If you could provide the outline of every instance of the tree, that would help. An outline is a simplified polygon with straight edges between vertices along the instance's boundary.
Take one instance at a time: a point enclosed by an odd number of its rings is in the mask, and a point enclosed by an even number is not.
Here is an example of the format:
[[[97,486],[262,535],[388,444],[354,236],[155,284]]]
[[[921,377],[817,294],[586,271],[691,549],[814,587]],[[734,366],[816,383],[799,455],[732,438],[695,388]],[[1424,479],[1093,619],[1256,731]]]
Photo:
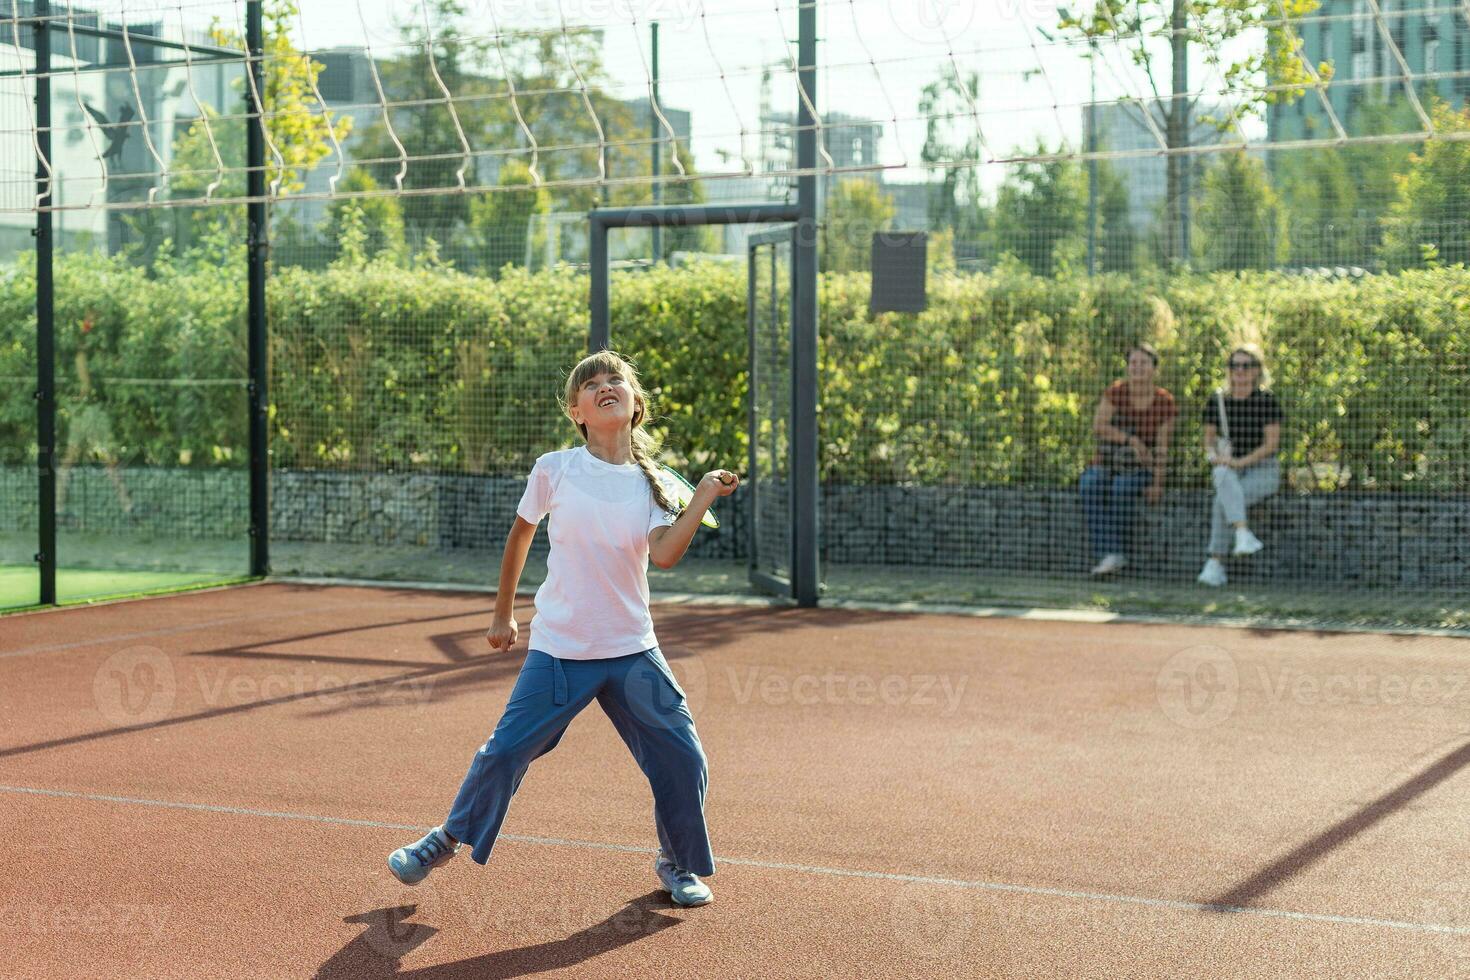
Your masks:
[[[299,17],[298,0],[265,0],[263,15],[265,130],[269,140],[266,156],[267,183],[278,184],[284,194],[302,189],[304,173],[333,151],[332,135],[340,142],[349,134],[353,120],[347,116],[335,119],[315,98],[314,85],[323,67],[295,48],[289,33]],[[182,171],[171,179],[172,197],[200,197],[217,178],[216,147],[226,167],[235,169],[223,176],[224,183],[214,193],[218,196],[243,196],[247,123],[224,126],[217,121],[220,111],[215,107],[205,106],[205,120],[197,120],[175,141],[172,170]],[[244,40],[234,32],[217,27],[211,33],[214,44],[244,50]],[[246,93],[243,77],[232,82],[243,103]],[[279,161],[268,147],[273,146],[280,155]]]
[[[823,224],[822,258],[824,271],[842,272],[868,270],[871,264],[872,234],[886,229],[895,214],[895,208],[891,199],[881,191],[875,182],[858,178],[838,180],[829,193],[826,203],[826,219]]]
[[[345,242],[352,241],[360,251],[360,259],[384,258],[401,264],[407,257],[404,221],[399,199],[393,196],[365,196],[333,199],[328,205],[321,227],[325,248],[332,262],[342,254]],[[336,186],[341,193],[369,193],[379,190],[377,182],[363,169],[355,167]]]
[[[974,242],[981,237],[983,226],[978,165],[956,166],[959,161],[981,162],[984,158],[978,126],[964,124],[974,113],[979,96],[978,74],[971,72],[962,77],[951,65],[922,89],[919,106],[920,114],[927,120],[925,141],[921,151],[921,160],[931,176],[928,210],[930,227],[936,230],[951,228],[958,242]]]
[[[1385,218],[1381,256],[1391,270],[1430,264],[1470,263],[1470,144],[1462,140],[1432,139],[1409,158],[1409,171],[1396,177],[1398,193]],[[1445,102],[1436,100],[1430,110],[1436,133],[1462,133],[1470,131],[1470,107],[1457,111]]]
[[[401,173],[405,189],[455,189],[463,166],[466,186],[482,185],[488,165],[503,173],[510,159],[545,186],[550,211],[585,211],[600,203],[628,205],[646,202],[648,190],[634,179],[651,174],[645,119],[608,92],[608,77],[600,55],[601,37],[596,30],[505,32],[495,36],[468,22],[463,0],[429,0],[429,27],[417,16],[399,25],[405,55],[377,65],[391,109],[391,128],[381,121],[365,127],[353,150],[382,187],[394,187]],[[402,207],[409,240],[416,245],[433,237],[452,261],[468,265],[479,263],[477,234],[471,212],[472,195],[446,193],[405,196]],[[692,181],[670,183],[665,199],[671,203],[701,201],[704,191]],[[700,243],[708,233],[700,228],[665,235],[668,247]],[[674,148],[687,173],[693,174],[687,153]]]
[[[305,172],[333,151],[332,138],[342,141],[351,129],[351,117],[334,118],[314,97],[314,83],[324,67],[293,47],[289,30],[298,20],[298,0],[266,0],[263,11],[265,129],[269,142],[266,153],[267,184],[277,184],[283,193],[302,189]],[[173,147],[169,195],[174,199],[213,197],[227,198],[244,196],[248,120],[222,124],[220,108],[204,105],[202,116],[176,137]],[[203,248],[212,255],[221,247],[241,247],[245,238],[243,206],[207,206],[180,212],[170,224],[172,238],[181,245]],[[129,221],[146,243],[155,238],[161,221],[149,210]],[[217,27],[211,32],[214,44],[244,50],[244,40],[233,32]],[[243,104],[246,91],[243,77],[231,83]]]
[[[1280,151],[1273,163],[1277,186],[1291,226],[1288,260],[1294,266],[1332,266],[1363,261],[1360,256],[1354,256],[1349,235],[1357,225],[1358,189],[1351,177],[1349,159],[1340,149],[1334,148],[1325,152],[1316,149]]]
[[[1000,187],[993,212],[992,227],[996,254],[1012,254],[1038,275],[1049,276],[1086,260],[1086,177],[1084,169],[1077,161],[1063,158],[1037,163],[1020,163]],[[1039,156],[1050,153],[1044,144],[1038,143],[1034,152]]]
[[[1198,214],[1199,235],[1196,241],[1196,258],[1206,270],[1271,269],[1285,261],[1288,253],[1288,235],[1285,209],[1269,182],[1264,163],[1241,150],[1224,153],[1205,173],[1202,202]]]
[[[666,228],[663,235],[663,256],[657,257],[664,260],[677,251],[694,252],[712,251],[717,248],[718,232],[711,226],[689,225]],[[676,142],[673,151],[678,153],[688,180],[666,182],[662,188],[661,204],[701,204],[707,199],[703,183],[695,178],[697,173],[686,149]]]
[[[495,272],[506,265],[524,265],[532,215],[547,213],[550,209],[550,194],[543,188],[536,188],[528,167],[519,161],[509,160],[502,166],[498,183],[501,188],[514,188],[475,196],[470,203],[470,223],[485,269]]]
[[[1399,195],[1395,177],[1407,172],[1416,144],[1412,142],[1354,142],[1329,148],[1277,151],[1270,160],[1273,180],[1288,213],[1291,234],[1289,262],[1294,265],[1319,266],[1356,265],[1371,266],[1378,254],[1388,211]],[[1343,121],[1346,131],[1356,136],[1410,132],[1420,129],[1419,117],[1406,98],[1389,101],[1375,100],[1364,103]],[[1309,132],[1317,120],[1308,117]]]
[[[1153,97],[1138,104],[1164,133],[1167,150],[1183,150],[1191,145],[1192,115],[1199,98],[1190,99],[1188,73],[1190,45],[1205,45],[1205,62],[1219,71],[1225,88],[1218,94],[1228,107],[1225,118],[1203,117],[1223,130],[1235,129],[1246,116],[1258,114],[1269,104],[1295,101],[1312,83],[1312,72],[1301,55],[1302,41],[1289,24],[1317,9],[1321,0],[1098,0],[1090,14],[1073,17],[1063,7],[1059,28],[1087,38],[1111,38],[1143,72]],[[1189,161],[1184,153],[1171,152],[1166,159],[1166,174],[1164,254],[1167,262],[1174,265],[1189,258]],[[1265,47],[1248,51],[1239,59],[1226,65],[1222,51],[1240,36],[1264,31]],[[1320,78],[1330,79],[1333,66],[1324,62],[1315,69]],[[1168,61],[1168,96],[1160,85]]]
[[[1097,161],[1098,195],[1098,218],[1100,226],[1096,231],[1098,259],[1097,268],[1103,272],[1124,272],[1133,270],[1138,266],[1139,258],[1137,235],[1131,221],[1129,194],[1123,181],[1106,161]]]

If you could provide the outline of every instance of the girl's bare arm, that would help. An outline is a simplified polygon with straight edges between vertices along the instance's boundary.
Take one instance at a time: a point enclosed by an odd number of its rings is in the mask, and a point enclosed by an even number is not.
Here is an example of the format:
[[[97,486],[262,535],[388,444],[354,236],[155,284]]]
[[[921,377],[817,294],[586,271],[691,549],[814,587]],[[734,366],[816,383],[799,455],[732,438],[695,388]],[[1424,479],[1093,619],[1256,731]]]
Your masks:
[[[519,630],[513,616],[516,591],[537,526],[517,516],[507,538],[496,595],[495,607],[491,626],[487,634],[487,640],[494,649],[508,651],[514,644]]]

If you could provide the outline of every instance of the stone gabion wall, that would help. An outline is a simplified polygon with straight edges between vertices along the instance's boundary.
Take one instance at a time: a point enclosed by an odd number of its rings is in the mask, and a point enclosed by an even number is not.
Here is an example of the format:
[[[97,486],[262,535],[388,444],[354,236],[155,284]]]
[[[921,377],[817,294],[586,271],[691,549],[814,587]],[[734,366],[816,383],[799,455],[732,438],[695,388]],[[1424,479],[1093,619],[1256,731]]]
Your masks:
[[[834,564],[865,563],[1084,575],[1093,561],[1077,492],[1072,488],[828,486],[824,488],[822,503],[824,559]],[[1264,581],[1337,587],[1470,587],[1470,496],[1359,495],[1344,493],[1315,495],[1278,494],[1252,509],[1251,523],[1268,548],[1248,561],[1231,563],[1232,581]],[[1207,492],[1172,491],[1156,506],[1138,505],[1138,519],[1129,538],[1130,575],[1185,581],[1197,574],[1204,559],[1212,494]]]
[[[824,563],[906,566],[1030,574],[1083,575],[1093,561],[1075,488],[867,486],[830,484],[823,488],[821,515]],[[1470,587],[1470,496],[1343,495],[1278,495],[1253,510],[1252,521],[1268,549],[1248,561],[1232,563],[1231,581],[1356,588]],[[443,550],[478,549],[498,552],[514,517],[525,480],[502,477],[276,470],[272,475],[272,538],[297,542],[331,542]],[[70,473],[63,528],[100,533],[148,530],[186,538],[240,538],[248,529],[248,474],[242,471],[132,469],[119,471],[134,504],[129,515],[105,469],[88,467]],[[1139,505],[1139,518],[1131,534],[1129,574],[1148,579],[1189,581],[1204,558],[1210,497],[1206,492],[1173,491],[1157,507]],[[747,556],[749,497],[743,488],[716,506],[723,528],[696,534],[690,554],[700,558],[743,560]],[[0,496],[7,526],[21,531],[36,529],[35,470],[0,467]],[[545,550],[544,533],[535,547]]]
[[[116,473],[122,492],[104,467],[78,466],[59,476],[58,522],[61,529],[83,533],[113,533],[146,530],[184,538],[235,538],[248,533],[249,473],[243,470],[197,469],[119,468]],[[38,479],[34,467],[0,466],[0,526],[7,530],[34,531],[38,526]]]
[[[279,541],[338,543],[441,549],[501,549],[525,487],[524,478],[455,475],[276,470],[271,475],[272,538]],[[156,533],[184,539],[239,539],[248,533],[249,474],[243,471],[136,468],[120,468],[115,472],[126,491],[130,510],[105,467],[75,467],[66,476],[67,493],[59,517],[62,529],[79,533]],[[715,507],[723,527],[698,534],[689,553],[706,558],[743,558],[746,535],[743,496],[739,491]],[[23,467],[0,467],[0,511],[9,530],[37,530],[36,470]],[[543,553],[547,544],[542,533],[534,546]]]

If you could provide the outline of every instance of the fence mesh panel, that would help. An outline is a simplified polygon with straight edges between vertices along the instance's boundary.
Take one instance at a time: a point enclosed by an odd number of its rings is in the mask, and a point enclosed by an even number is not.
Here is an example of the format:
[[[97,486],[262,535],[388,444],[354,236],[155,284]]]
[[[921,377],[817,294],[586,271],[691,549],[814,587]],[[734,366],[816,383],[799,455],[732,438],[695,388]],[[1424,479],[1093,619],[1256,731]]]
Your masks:
[[[1470,184],[1470,11],[1462,4],[1194,4],[1182,29],[1167,5],[1013,8],[982,18],[976,6],[854,2],[817,4],[822,43],[818,111],[821,555],[829,596],[1464,625],[1470,570]],[[796,167],[795,2],[535,10],[495,3],[471,17],[433,2],[400,19],[354,0],[333,13],[268,3],[264,61],[270,242],[271,549],[277,573],[491,584],[524,479],[536,457],[576,439],[555,400],[588,335],[588,209],[607,205],[794,201]],[[30,603],[36,545],[34,245],[38,167],[49,175],[57,242],[58,477],[63,570],[113,569],[113,581],[71,586],[74,598],[133,584],[204,582],[243,571],[248,540],[245,360],[245,3],[50,4],[52,154],[37,156],[34,4],[0,9],[0,260],[3,264],[3,572],[17,581],[0,606]],[[783,268],[758,270],[754,378],[748,372],[746,249],[751,227],[619,231],[611,237],[613,342],[642,369],[671,465],[689,476],[756,458],[753,487],[720,502],[722,530],[698,535],[688,563],[653,578],[661,589],[743,590],[747,565],[790,554],[781,471],[790,410]],[[871,237],[882,230],[928,231],[928,310],[877,314],[869,308]],[[1209,407],[1243,350],[1261,365],[1233,398],[1251,500],[1243,514],[1225,508],[1232,483],[1207,460]],[[1265,547],[1237,556],[1235,528],[1241,522]],[[651,43],[654,13],[663,36],[657,85]],[[1197,581],[1219,551],[1224,584]],[[1146,344],[1159,358],[1134,372],[1128,358]]]

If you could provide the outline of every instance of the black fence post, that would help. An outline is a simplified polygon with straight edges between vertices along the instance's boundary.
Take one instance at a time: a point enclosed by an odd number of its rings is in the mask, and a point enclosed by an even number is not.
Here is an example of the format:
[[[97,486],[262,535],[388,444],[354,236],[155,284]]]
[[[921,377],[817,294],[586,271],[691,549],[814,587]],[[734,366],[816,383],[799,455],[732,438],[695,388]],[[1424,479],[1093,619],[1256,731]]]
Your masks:
[[[248,0],[246,29],[251,83],[245,87],[248,103],[247,138],[247,254],[248,274],[247,321],[250,464],[250,527],[251,545],[250,574],[260,577],[269,573],[269,517],[268,345],[266,303],[266,283],[269,241],[266,189],[263,101],[264,92],[262,0]]]
[[[800,213],[793,259],[796,296],[792,341],[793,414],[792,419],[793,564],[792,581],[794,596],[799,606],[815,606],[819,598],[819,505],[817,408],[818,400],[818,329],[819,301],[817,293],[818,254],[816,108],[817,102],[816,0],[800,0],[798,16],[797,126],[798,206]]]
[[[57,603],[56,469],[56,430],[53,242],[53,175],[49,169],[51,157],[51,116],[49,0],[36,0],[34,8],[36,139],[37,153],[36,278],[37,435],[39,488],[38,507],[38,533],[39,600],[43,605]]]

